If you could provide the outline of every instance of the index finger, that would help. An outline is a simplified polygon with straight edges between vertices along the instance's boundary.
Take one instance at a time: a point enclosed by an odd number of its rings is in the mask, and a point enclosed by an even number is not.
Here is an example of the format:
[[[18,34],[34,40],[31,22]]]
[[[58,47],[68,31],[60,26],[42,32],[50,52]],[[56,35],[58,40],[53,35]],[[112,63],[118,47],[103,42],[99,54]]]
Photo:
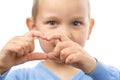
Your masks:
[[[60,41],[66,41],[70,40],[68,37],[63,34],[54,34],[56,35],[52,35],[46,38],[49,40],[56,39],[58,39]]]
[[[35,30],[33,30],[28,32],[23,36],[30,37],[35,37],[40,38],[44,38],[43,33],[40,33],[42,32]]]

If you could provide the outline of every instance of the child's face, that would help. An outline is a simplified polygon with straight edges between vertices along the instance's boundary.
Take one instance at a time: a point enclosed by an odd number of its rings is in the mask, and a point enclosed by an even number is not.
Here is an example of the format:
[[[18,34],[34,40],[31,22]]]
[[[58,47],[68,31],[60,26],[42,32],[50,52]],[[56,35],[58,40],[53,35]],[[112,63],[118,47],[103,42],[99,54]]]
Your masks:
[[[43,33],[47,34],[47,36],[56,34],[61,33],[62,33],[70,38],[71,40],[76,42],[82,46],[84,46],[86,40],[89,38],[93,25],[91,25],[91,19],[89,17],[89,10],[87,0],[51,0],[41,0],[39,3],[38,8],[38,12],[36,18],[35,25],[35,29],[36,29]],[[53,50],[55,46],[56,42],[56,40],[49,41],[41,40],[40,38],[40,42],[41,46],[45,52],[49,52]]]

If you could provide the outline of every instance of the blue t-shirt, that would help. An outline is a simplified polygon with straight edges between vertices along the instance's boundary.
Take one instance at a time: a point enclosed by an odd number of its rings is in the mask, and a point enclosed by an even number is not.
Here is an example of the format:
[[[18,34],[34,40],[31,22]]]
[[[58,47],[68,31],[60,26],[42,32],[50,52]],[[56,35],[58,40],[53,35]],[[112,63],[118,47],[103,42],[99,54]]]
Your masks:
[[[53,73],[48,69],[40,62],[39,63],[32,67],[21,67],[14,69],[12,69],[0,76],[0,80],[61,80],[60,78]],[[67,80],[120,80],[120,72],[115,68],[108,66],[105,65],[99,62],[98,63],[95,69],[91,74],[87,75],[82,71],[81,70],[76,74]]]

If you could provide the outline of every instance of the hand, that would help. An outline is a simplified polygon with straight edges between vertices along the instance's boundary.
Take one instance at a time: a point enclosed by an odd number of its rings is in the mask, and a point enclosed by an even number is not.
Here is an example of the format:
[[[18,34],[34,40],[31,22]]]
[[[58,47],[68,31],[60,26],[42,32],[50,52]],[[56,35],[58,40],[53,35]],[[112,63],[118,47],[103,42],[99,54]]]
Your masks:
[[[53,52],[48,53],[48,58],[52,60],[61,62],[66,64],[71,65],[77,68],[81,69],[87,74],[91,73],[94,69],[96,66],[96,60],[87,53],[80,45],[75,42],[74,42],[67,37],[63,35],[59,34],[61,35],[54,35],[50,37],[46,38],[49,40],[56,39],[58,40],[58,44],[57,42],[55,49],[54,48]]]
[[[43,38],[41,33],[37,31],[31,31],[22,36],[19,36],[15,37],[8,42],[3,48],[0,53],[0,73],[2,73],[7,70],[11,67],[18,64],[23,63],[27,61],[35,60],[46,59],[47,57],[47,55],[45,54],[40,53],[38,54],[39,53],[35,54],[37,53],[32,51],[34,51],[34,38],[38,37],[39,38]]]

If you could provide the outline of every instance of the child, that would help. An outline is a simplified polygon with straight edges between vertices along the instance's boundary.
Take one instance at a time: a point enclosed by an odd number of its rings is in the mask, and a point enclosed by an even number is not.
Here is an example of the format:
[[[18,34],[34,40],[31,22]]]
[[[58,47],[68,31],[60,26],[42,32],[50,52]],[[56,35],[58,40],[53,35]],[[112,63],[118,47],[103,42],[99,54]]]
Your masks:
[[[89,0],[34,0],[34,3],[32,13],[32,18],[28,18],[26,21],[28,27],[30,31],[24,35],[15,37],[8,42],[3,48],[0,53],[0,71],[1,75],[0,80],[120,80],[120,72],[117,71],[117,69],[104,65],[91,56],[83,49],[85,43],[90,37],[94,23],[94,20],[90,18]],[[43,60],[40,63],[35,66],[31,68],[22,68],[13,70],[13,69],[10,70],[11,67],[21,63],[23,63],[31,60]],[[46,54],[34,52],[34,40],[35,38],[39,39],[41,47]]]

